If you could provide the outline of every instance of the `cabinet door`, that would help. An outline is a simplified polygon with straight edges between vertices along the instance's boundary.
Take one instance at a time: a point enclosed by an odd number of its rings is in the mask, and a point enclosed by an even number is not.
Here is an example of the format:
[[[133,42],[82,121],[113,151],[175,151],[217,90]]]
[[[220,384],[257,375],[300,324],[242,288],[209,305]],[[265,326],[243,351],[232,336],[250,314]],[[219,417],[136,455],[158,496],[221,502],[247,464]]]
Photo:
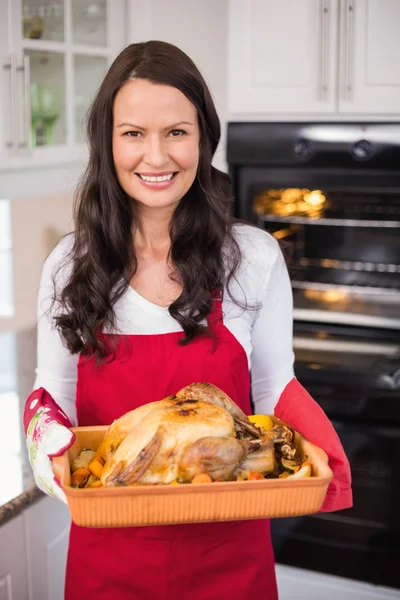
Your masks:
[[[83,131],[83,119],[92,98],[103,78],[109,65],[123,46],[125,41],[124,30],[125,0],[60,0],[56,3],[50,0],[0,0],[0,5],[8,16],[0,26],[0,33],[4,33],[7,47],[4,40],[0,41],[0,57],[4,55],[0,87],[5,90],[0,122],[5,121],[4,129],[0,127],[0,146],[6,154],[7,160],[0,163],[0,169],[19,168],[48,165],[57,163],[82,161],[86,156]]]
[[[245,113],[250,115],[331,113],[335,111],[335,80],[337,49],[338,4],[337,0],[266,0],[229,0],[229,42],[228,61],[229,79],[228,108],[231,117]]]
[[[46,497],[24,511],[26,535],[26,545],[28,568],[28,579],[30,595],[30,600],[64,600],[64,583],[70,523],[70,518],[67,506],[56,499]]]
[[[8,157],[11,153],[16,151],[16,140],[14,107],[12,101],[12,90],[15,84],[15,72],[12,68],[12,59],[9,48],[8,12],[9,7],[7,0],[0,0],[0,166],[6,162]]]
[[[400,4],[399,0],[342,0],[340,18],[341,26],[340,40],[340,95],[339,112],[346,113],[400,115]]]
[[[28,600],[27,572],[26,568],[25,549],[23,517],[20,515],[4,525],[0,529],[0,600]]]

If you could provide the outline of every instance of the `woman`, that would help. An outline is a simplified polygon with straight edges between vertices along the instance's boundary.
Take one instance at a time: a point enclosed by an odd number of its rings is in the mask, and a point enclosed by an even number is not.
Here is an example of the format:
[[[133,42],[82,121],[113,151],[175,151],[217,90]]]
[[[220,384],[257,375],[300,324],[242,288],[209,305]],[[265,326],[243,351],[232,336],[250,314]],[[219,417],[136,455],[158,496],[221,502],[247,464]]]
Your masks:
[[[212,167],[211,161],[220,138],[220,124],[208,88],[193,62],[179,49],[165,42],[132,44],[119,55],[105,77],[91,108],[88,123],[90,161],[77,197],[74,234],[64,238],[45,262],[40,289],[38,335],[38,365],[35,389],[26,403],[25,422],[32,464],[39,487],[61,498],[63,494],[52,475],[49,456],[62,452],[73,441],[68,426],[107,424],[133,408],[171,394],[194,381],[208,381],[223,389],[248,415],[250,411],[250,366],[252,377],[252,393],[257,413],[275,413],[327,449],[335,475],[324,511],[351,506],[350,478],[347,460],[328,419],[294,378],[292,342],[292,300],[290,282],[279,246],[269,234],[247,225],[234,224],[228,215],[231,192],[228,176]],[[66,600],[111,598],[115,600],[186,598],[193,600],[217,600],[225,595],[232,600],[242,600],[252,597],[275,600],[277,593],[268,520],[141,528],[87,529],[72,525],[66,579]]]

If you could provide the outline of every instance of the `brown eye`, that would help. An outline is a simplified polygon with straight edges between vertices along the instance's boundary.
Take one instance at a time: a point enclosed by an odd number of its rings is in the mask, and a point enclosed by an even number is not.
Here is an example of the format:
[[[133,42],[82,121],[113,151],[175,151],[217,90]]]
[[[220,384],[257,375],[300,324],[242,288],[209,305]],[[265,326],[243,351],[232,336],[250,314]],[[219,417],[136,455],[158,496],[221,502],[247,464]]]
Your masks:
[[[187,134],[186,133],[184,130],[178,129],[174,129],[176,130],[173,130],[169,133],[174,137],[179,137]]]

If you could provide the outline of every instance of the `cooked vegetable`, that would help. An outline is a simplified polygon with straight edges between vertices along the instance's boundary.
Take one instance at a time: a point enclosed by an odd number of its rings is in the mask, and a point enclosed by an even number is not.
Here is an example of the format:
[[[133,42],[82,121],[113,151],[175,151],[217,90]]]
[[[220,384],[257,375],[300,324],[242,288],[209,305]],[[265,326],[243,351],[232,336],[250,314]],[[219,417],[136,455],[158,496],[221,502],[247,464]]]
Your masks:
[[[71,476],[71,486],[74,487],[84,487],[85,484],[91,475],[89,470],[86,468],[82,467],[73,472]]]
[[[291,478],[297,478],[310,477],[312,473],[311,463],[305,462],[300,469],[300,470],[295,473],[291,475],[288,476]]]
[[[96,452],[90,449],[85,449],[80,452],[80,453],[78,457],[72,462],[71,468],[72,472],[76,471],[81,468],[85,468],[87,469],[89,464],[96,454]]]
[[[257,415],[253,415],[249,416],[249,420],[257,426],[265,430],[265,431],[269,431],[273,429],[274,425],[272,418],[270,416],[261,414],[255,414]]]
[[[257,472],[250,472],[249,475],[248,480],[263,480],[264,478],[264,477],[261,473]]]
[[[105,461],[104,460],[100,455],[95,455],[93,459],[90,462],[88,466],[89,471],[98,478],[100,479],[103,469]]]
[[[210,476],[205,473],[200,473],[202,474],[194,475],[196,476],[192,479],[192,483],[196,484],[211,483],[212,483],[212,480]]]
[[[99,480],[99,478],[92,474],[90,474],[90,475],[86,482],[85,483],[84,487],[86,488],[91,487],[92,484]]]
[[[281,458],[281,466],[282,466],[284,470],[288,471],[289,473],[293,473],[297,471],[300,466],[298,462],[297,461],[284,458]]]
[[[89,486],[91,488],[98,488],[102,487],[102,483],[101,480],[98,479]]]

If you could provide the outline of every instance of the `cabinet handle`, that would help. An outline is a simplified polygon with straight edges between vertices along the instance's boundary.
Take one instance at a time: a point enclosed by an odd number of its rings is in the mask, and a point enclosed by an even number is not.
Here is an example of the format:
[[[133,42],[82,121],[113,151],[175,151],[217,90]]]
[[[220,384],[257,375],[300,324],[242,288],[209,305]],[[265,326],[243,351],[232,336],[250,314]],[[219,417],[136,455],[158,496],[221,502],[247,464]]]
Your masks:
[[[17,147],[24,149],[29,148],[30,144],[31,111],[30,94],[30,58],[28,55],[24,55],[23,60],[23,64],[17,70],[22,71],[23,75],[23,137],[21,142],[20,140]]]
[[[17,130],[18,130],[16,122],[17,117],[16,106],[16,62],[15,55],[10,55],[10,62],[2,66],[4,69],[10,72],[10,121],[11,139],[6,143],[6,147],[10,149],[15,149],[17,146]]]
[[[319,73],[318,96],[319,100],[326,100],[328,96],[328,81],[327,77],[328,71],[328,50],[329,46],[328,42],[329,28],[329,0],[319,0]]]
[[[349,101],[352,99],[352,95],[353,89],[352,85],[353,77],[353,44],[354,22],[354,10],[355,0],[345,0],[344,31],[344,50],[343,63],[342,63],[344,72],[343,75],[343,96],[344,100]]]

